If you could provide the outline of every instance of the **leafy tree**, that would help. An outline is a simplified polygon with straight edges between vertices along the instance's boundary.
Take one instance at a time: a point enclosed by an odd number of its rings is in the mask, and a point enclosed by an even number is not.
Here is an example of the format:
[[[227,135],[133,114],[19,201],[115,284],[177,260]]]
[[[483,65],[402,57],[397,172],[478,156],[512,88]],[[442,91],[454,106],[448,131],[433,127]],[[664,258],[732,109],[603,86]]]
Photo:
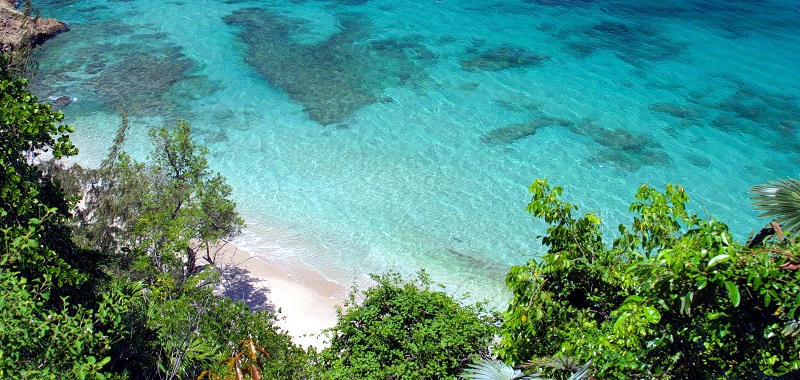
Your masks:
[[[195,143],[191,138],[191,131],[186,121],[177,121],[172,132],[165,127],[149,131],[154,148],[148,167],[152,191],[144,194],[141,214],[137,222],[136,231],[142,239],[137,246],[150,254],[156,268],[163,272],[179,272],[186,278],[197,271],[197,253],[202,246],[208,251],[210,244],[238,233],[244,224],[235,210],[235,203],[228,198],[232,190],[221,175],[210,171],[205,157],[208,153],[208,149]]]
[[[321,367],[328,369],[321,374],[322,379],[454,379],[475,356],[488,354],[487,349],[493,334],[492,318],[484,313],[480,306],[464,306],[443,292],[431,290],[430,282],[423,272],[415,281],[403,282],[398,274],[391,273],[381,276],[372,276],[377,285],[363,292],[363,302],[357,304],[354,292],[339,313],[338,324],[329,331],[333,334],[330,346],[321,353]]]
[[[138,163],[123,151],[128,125],[126,115],[122,112],[122,122],[108,156],[98,169],[49,167],[50,171],[73,193],[83,194],[84,207],[76,211],[76,240],[84,245],[111,253],[104,265],[108,273],[121,280],[144,282],[145,296],[133,305],[123,319],[122,339],[112,346],[110,369],[134,378],[196,378],[204,368],[215,368],[233,343],[253,337],[279,360],[267,361],[261,371],[262,375],[277,378],[297,378],[304,369],[308,353],[292,344],[290,338],[274,326],[275,316],[267,311],[252,313],[245,304],[216,296],[212,285],[219,283],[214,268],[197,266],[198,252],[209,243],[238,232],[243,224],[235,210],[235,203],[229,200],[231,190],[220,174],[210,172],[205,156],[208,150],[192,141],[188,124],[179,121],[173,129],[161,128],[149,131],[154,147],[147,161]],[[206,251],[204,257],[210,264],[213,260],[212,252]]]
[[[51,283],[44,278],[30,283],[27,278],[5,269],[0,269],[0,378],[27,378],[46,379],[69,378],[108,378],[109,374],[104,368],[111,358],[108,354],[112,344],[119,338],[117,334],[121,319],[139,293],[131,292],[129,288],[115,287],[105,294],[94,310],[88,309],[79,304],[73,304],[65,297],[56,301],[51,298]],[[24,240],[22,244],[16,244],[6,236],[3,240],[3,261],[17,250],[27,249],[34,240]]]
[[[65,168],[39,159],[46,153],[58,159],[78,153],[67,137],[72,128],[59,124],[64,115],[41,103],[25,89],[27,82],[6,71],[6,57],[1,58],[0,93],[4,106],[0,110],[0,305],[0,378],[191,378],[222,360],[231,343],[252,337],[282,360],[268,363],[261,372],[279,378],[297,378],[309,354],[291,344],[289,337],[274,326],[274,315],[267,312],[251,313],[245,304],[214,296],[211,285],[217,281],[213,270],[204,270],[195,264],[200,246],[237,232],[242,224],[229,197],[231,189],[220,175],[209,170],[205,158],[207,150],[191,141],[188,125],[180,121],[172,131],[162,128],[150,134],[156,148],[148,163],[135,162],[121,150],[128,124],[125,119],[107,159],[99,169]],[[70,224],[70,209],[83,197],[84,207],[75,209],[77,223]]]
[[[59,124],[64,115],[54,111],[46,104],[39,104],[34,96],[27,91],[28,80],[14,76],[5,69],[6,56],[0,57],[0,100],[4,106],[0,108],[0,183],[0,222],[6,236],[26,234],[32,230],[37,233],[32,238],[38,246],[19,252],[19,256],[8,258],[3,266],[31,280],[48,275],[56,285],[75,284],[81,280],[81,274],[70,266],[78,260],[79,253],[71,243],[68,229],[64,227],[68,217],[69,206],[59,188],[47,178],[33,164],[41,154],[49,153],[58,158],[76,154],[77,150],[70,142],[68,134],[72,131],[71,127]]]
[[[17,77],[7,70],[7,58],[0,58],[0,98],[4,106],[0,109],[0,246],[0,378],[107,378],[102,369],[109,359],[106,355],[117,335],[120,319],[138,293],[127,288],[112,286],[101,296],[97,297],[94,292],[97,255],[78,249],[71,241],[67,222],[70,206],[59,187],[34,164],[45,153],[57,158],[74,155],[77,151],[68,138],[71,127],[60,125],[63,115],[50,109],[49,105],[41,104],[26,90],[27,80]]]
[[[122,122],[108,156],[97,169],[87,169],[76,166],[66,169],[53,168],[53,173],[75,193],[84,193],[84,208],[76,210],[78,228],[76,234],[80,243],[102,251],[114,252],[115,267],[109,269],[141,273],[131,278],[154,278],[159,273],[167,273],[180,283],[199,271],[198,258],[203,257],[209,263],[213,262],[211,247],[217,240],[236,236],[244,225],[230,197],[232,189],[221,175],[210,170],[206,158],[208,149],[193,141],[188,123],[179,120],[171,130],[163,127],[149,131],[153,149],[148,160],[144,162],[134,161],[123,149],[128,125],[126,115],[122,112]],[[150,263],[145,264],[140,261],[149,259]],[[144,274],[142,268],[151,271]]]
[[[610,244],[604,244],[600,232],[600,219],[590,213],[576,219],[571,215],[578,207],[560,200],[561,188],[550,188],[545,180],[538,180],[531,186],[532,200],[528,208],[535,216],[544,218],[550,224],[543,242],[549,249],[541,258],[511,268],[506,281],[514,296],[504,316],[500,354],[506,361],[515,362],[558,355],[593,361],[593,375],[602,378],[744,378],[785,373],[800,366],[797,354],[800,345],[790,333],[800,299],[800,284],[795,273],[785,267],[786,262],[796,260],[800,246],[785,240],[774,240],[769,245],[749,248],[735,242],[724,224],[714,219],[704,220],[686,212],[688,198],[681,187],[667,186],[664,194],[642,185],[630,210],[636,213],[632,227],[619,226],[619,237]]]
[[[162,276],[153,284],[149,286],[145,298],[134,306],[124,334],[125,339],[112,346],[112,370],[128,373],[132,379],[148,379],[152,378],[173,379],[196,378],[206,370],[219,374],[227,374],[227,369],[220,363],[237,347],[236,343],[251,338],[271,354],[271,360],[264,361],[259,368],[263,378],[302,379],[307,363],[312,354],[292,344],[290,336],[275,326],[276,315],[268,311],[252,312],[245,303],[214,295],[210,287],[198,285],[214,273],[204,272],[193,276],[179,289],[172,277]]]

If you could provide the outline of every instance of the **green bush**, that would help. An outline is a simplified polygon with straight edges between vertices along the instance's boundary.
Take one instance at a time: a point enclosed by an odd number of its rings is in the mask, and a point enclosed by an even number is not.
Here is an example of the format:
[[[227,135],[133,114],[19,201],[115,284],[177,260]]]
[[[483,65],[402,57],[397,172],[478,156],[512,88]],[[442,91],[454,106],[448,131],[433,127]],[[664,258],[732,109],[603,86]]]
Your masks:
[[[579,208],[559,199],[561,188],[551,188],[545,180],[538,180],[529,188],[533,196],[527,210],[551,224],[542,242],[549,250],[539,259],[511,268],[506,281],[513,295],[504,317],[500,355],[508,362],[514,363],[558,355],[593,362],[592,374],[599,378],[751,378],[764,375],[776,375],[800,368],[800,344],[793,336],[800,296],[800,279],[787,263],[798,262],[800,246],[785,239],[773,240],[766,246],[749,248],[735,242],[724,224],[714,219],[705,220],[685,212],[688,198],[682,188],[669,185],[662,194],[647,186],[641,186],[630,210],[636,214],[631,227],[619,226],[619,236],[609,245],[602,239],[600,219],[590,213],[575,219],[571,214]]]
[[[57,185],[33,164],[42,153],[49,153],[57,158],[73,155],[78,151],[69,140],[70,126],[60,125],[63,115],[40,103],[27,89],[27,80],[13,75],[8,69],[8,58],[3,55],[0,59],[0,205],[0,378],[29,378],[44,379],[67,378],[110,378],[103,368],[110,359],[108,352],[112,343],[117,339],[121,318],[138,294],[114,286],[102,295],[92,292],[98,283],[95,264],[99,256],[80,250],[71,242],[68,222],[70,205]]]
[[[416,280],[405,282],[396,272],[372,277],[378,284],[363,292],[363,300],[359,305],[353,292],[339,314],[338,324],[329,331],[333,334],[330,346],[321,353],[320,367],[325,369],[320,378],[329,379],[453,379],[476,357],[487,354],[487,349],[494,332],[492,317],[486,314],[480,305],[463,306],[444,292],[431,290],[431,283],[423,273]]]

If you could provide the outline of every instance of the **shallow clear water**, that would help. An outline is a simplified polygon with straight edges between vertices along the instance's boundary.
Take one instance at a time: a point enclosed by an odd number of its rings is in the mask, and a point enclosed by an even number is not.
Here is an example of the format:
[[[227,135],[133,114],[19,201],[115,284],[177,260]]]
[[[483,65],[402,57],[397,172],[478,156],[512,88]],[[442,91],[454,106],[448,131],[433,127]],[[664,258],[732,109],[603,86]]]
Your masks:
[[[635,0],[422,1],[346,0],[318,1],[243,1],[64,0],[37,2],[44,15],[68,21],[72,30],[50,41],[37,52],[41,70],[34,89],[41,97],[64,95],[79,98],[65,110],[81,153],[79,161],[90,166],[102,160],[120,120],[115,107],[127,110],[133,125],[127,148],[143,159],[147,150],[146,129],[179,118],[190,121],[196,137],[211,149],[210,163],[234,186],[234,197],[249,227],[237,243],[276,264],[301,262],[346,286],[370,273],[394,269],[408,274],[425,267],[436,280],[479,297],[502,297],[502,282],[508,267],[540,251],[537,237],[545,227],[525,212],[528,185],[539,176],[565,188],[564,199],[601,214],[609,234],[630,217],[625,212],[638,185],[678,183],[688,189],[694,211],[722,218],[742,240],[761,224],[747,202],[747,189],[756,183],[797,174],[800,157],[800,8],[792,1],[663,1],[654,6]]]

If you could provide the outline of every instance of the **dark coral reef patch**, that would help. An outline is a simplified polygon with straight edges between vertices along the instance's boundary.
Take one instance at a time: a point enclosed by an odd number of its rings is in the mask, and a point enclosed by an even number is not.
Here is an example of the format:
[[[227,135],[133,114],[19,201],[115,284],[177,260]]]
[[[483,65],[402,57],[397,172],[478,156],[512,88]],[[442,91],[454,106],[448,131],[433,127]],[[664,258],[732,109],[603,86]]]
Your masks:
[[[488,144],[509,144],[526,137],[534,135],[540,128],[551,126],[558,126],[567,127],[571,125],[571,122],[565,119],[544,116],[546,117],[535,118],[523,123],[517,123],[504,126],[493,130],[481,138],[482,142]]]
[[[245,60],[257,70],[272,86],[285,92],[290,99],[300,104],[309,118],[321,125],[328,125],[340,123],[351,117],[354,112],[367,105],[381,101],[381,96],[385,89],[391,86],[415,85],[428,78],[424,68],[436,57],[417,39],[410,37],[396,39],[370,40],[372,25],[366,18],[358,14],[341,15],[339,21],[340,30],[320,42],[302,43],[293,39],[299,35],[307,35],[312,32],[302,20],[288,18],[266,9],[246,9],[237,11],[225,18],[225,22],[241,28],[240,39],[246,45]]]
[[[178,46],[164,42],[164,33],[136,33],[125,22],[115,20],[74,25],[71,32],[36,53],[36,59],[44,63],[41,74],[34,79],[32,88],[39,96],[64,96],[77,97],[80,104],[91,102],[99,104],[108,109],[123,109],[132,116],[145,116],[186,117],[181,108],[184,99],[210,95],[220,88],[220,84],[209,81],[207,77],[196,74],[196,63],[182,53]],[[98,36],[118,35],[120,43],[98,42]],[[70,89],[80,89],[81,93],[72,93]]]
[[[670,157],[654,139],[647,135],[619,128],[608,128],[588,119],[578,123],[562,118],[540,115],[525,122],[506,125],[495,129],[480,138],[484,144],[495,145],[511,144],[519,140],[535,135],[538,130],[547,127],[554,127],[563,128],[575,134],[586,137],[599,146],[591,160],[595,162],[609,164],[619,169],[630,171],[635,171],[646,166],[664,166],[670,164]]]
[[[788,147],[800,145],[800,99],[796,95],[765,90],[754,84],[745,82],[735,77],[724,77],[722,82],[710,87],[707,91],[693,91],[686,96],[687,106],[669,103],[657,103],[650,106],[650,110],[682,118],[690,124],[709,126],[725,133],[734,134],[742,133],[753,136],[780,151],[797,154],[796,150]]]
[[[670,163],[669,155],[662,149],[661,145],[654,141],[650,136],[618,128],[611,129],[597,124],[591,120],[584,120],[583,122],[572,125],[570,129],[573,133],[588,137],[601,146],[594,156],[595,161],[610,164],[620,169],[634,171],[646,166],[664,166]]]
[[[544,30],[563,42],[565,51],[578,58],[586,58],[600,51],[605,51],[613,54],[619,59],[637,68],[645,67],[649,63],[675,59],[688,47],[689,43],[668,38],[652,26],[639,24],[635,25],[614,21],[604,21],[579,27],[561,28],[555,25],[550,25]]]
[[[463,70],[472,72],[487,71],[497,71],[509,69],[536,67],[547,61],[550,57],[532,52],[526,48],[504,45],[499,47],[486,50],[475,56],[461,61],[461,66]]]

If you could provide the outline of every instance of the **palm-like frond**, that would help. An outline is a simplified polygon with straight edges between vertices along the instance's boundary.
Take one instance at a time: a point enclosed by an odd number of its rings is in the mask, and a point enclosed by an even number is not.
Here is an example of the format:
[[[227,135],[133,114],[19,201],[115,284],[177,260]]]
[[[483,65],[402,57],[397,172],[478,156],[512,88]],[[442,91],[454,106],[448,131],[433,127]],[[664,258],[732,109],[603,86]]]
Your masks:
[[[507,365],[500,361],[482,359],[471,365],[461,374],[461,378],[476,380],[517,380],[542,379],[540,373],[528,374]]]
[[[749,193],[753,195],[750,199],[754,208],[759,211],[764,211],[758,217],[772,218],[778,222],[783,230],[794,233],[800,231],[800,180],[795,178],[787,178],[785,179],[780,179],[751,187]]]
[[[587,362],[582,366],[573,372],[569,380],[580,380],[587,376],[591,365],[591,360]]]

